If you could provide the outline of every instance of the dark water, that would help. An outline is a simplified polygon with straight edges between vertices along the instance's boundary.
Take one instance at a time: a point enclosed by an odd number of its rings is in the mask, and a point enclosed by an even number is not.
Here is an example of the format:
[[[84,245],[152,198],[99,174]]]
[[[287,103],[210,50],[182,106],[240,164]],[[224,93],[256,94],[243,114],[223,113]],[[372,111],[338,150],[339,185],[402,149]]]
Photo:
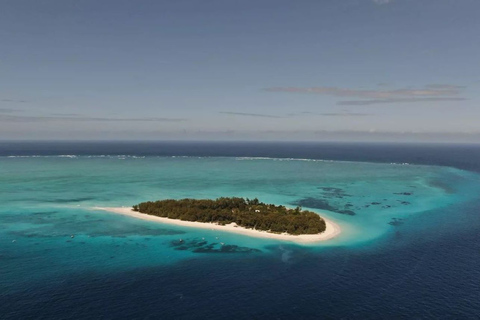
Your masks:
[[[170,264],[129,269],[86,271],[79,270],[67,276],[49,277],[49,281],[18,285],[22,289],[0,291],[0,319],[58,319],[62,318],[95,319],[258,319],[461,319],[480,319],[480,194],[468,201],[424,214],[380,239],[356,245],[327,247],[319,249],[297,246],[271,246],[261,254],[212,254],[207,259],[195,256]],[[279,143],[52,143],[20,143],[6,142],[0,144],[0,156],[41,155],[128,155],[260,157],[294,158],[439,165],[480,172],[480,147],[471,145],[418,145]],[[62,261],[51,260],[51,268],[61,268]],[[0,268],[9,257],[0,255]],[[35,260],[30,260],[29,270],[35,271]]]

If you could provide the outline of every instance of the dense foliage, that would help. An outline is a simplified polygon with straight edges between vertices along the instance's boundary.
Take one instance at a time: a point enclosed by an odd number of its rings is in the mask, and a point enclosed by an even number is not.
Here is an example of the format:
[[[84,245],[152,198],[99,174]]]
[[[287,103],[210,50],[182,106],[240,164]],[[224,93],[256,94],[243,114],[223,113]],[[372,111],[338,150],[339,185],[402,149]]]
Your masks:
[[[262,203],[256,198],[251,200],[237,197],[229,198],[223,197],[215,200],[202,199],[204,200],[189,199],[175,200],[171,199],[152,202],[144,202],[137,205],[133,206],[133,210],[143,213],[163,217],[188,221],[205,222],[211,222],[221,224],[235,223],[242,227],[278,233],[287,233],[295,235],[304,234],[317,234],[324,231],[326,227],[325,222],[318,214],[308,211],[304,211],[299,207],[293,209],[289,209],[283,206]]]

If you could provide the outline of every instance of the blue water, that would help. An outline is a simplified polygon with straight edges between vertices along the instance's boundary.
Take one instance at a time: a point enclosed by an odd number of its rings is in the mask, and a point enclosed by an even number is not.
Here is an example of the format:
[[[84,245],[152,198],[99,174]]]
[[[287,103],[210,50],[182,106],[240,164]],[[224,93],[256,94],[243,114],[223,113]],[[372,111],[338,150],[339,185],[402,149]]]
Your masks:
[[[0,149],[0,319],[55,318],[122,318],[241,319],[262,318],[285,319],[296,318],[393,319],[397,318],[476,319],[480,316],[480,146],[286,143],[190,143],[183,142],[151,143],[76,142],[24,143],[2,142]],[[274,240],[254,238],[217,231],[180,227],[139,220],[93,209],[97,206],[128,206],[145,200],[171,198],[212,198],[220,196],[258,197],[262,201],[291,206],[301,205],[327,217],[342,226],[342,234],[335,239],[314,245],[302,245]]]

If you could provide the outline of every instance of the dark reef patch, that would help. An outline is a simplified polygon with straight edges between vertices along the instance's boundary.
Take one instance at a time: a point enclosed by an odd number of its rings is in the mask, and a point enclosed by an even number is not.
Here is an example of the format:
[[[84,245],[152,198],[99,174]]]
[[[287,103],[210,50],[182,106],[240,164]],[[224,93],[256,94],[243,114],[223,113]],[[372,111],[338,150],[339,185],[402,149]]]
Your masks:
[[[441,180],[439,180],[435,179],[428,182],[428,185],[432,187],[442,189],[445,193],[449,194],[453,194],[455,193],[455,189],[450,185]]]
[[[223,245],[218,249],[213,248],[215,247],[210,247],[210,246],[194,249],[193,252],[198,253],[250,253],[261,252],[260,250],[252,248],[244,247],[240,247],[236,245]]]
[[[70,198],[58,199],[44,200],[45,202],[58,203],[66,203],[77,202],[81,202],[94,200],[97,198],[91,197],[80,197],[76,198]]]
[[[345,197],[351,197],[351,195],[346,193],[343,189],[339,188],[331,187],[320,187],[318,189],[323,190],[322,195],[327,198],[336,198],[341,199]]]
[[[42,211],[38,212],[34,212],[30,214],[32,215],[42,215],[55,214],[59,212],[57,211]]]
[[[33,228],[29,230],[21,230],[11,231],[6,234],[13,236],[11,237],[16,238],[57,238],[68,237],[71,235],[67,233],[53,232],[45,232],[45,230],[38,228]]]
[[[236,245],[228,245],[221,243],[208,243],[207,241],[195,239],[186,241],[188,240],[179,239],[170,242],[170,246],[176,250],[185,251],[190,251],[196,253],[250,253],[261,252],[260,250],[252,248],[244,247],[240,247]]]
[[[396,227],[397,227],[403,224],[404,219],[400,218],[392,218],[390,222],[388,224],[393,226]]]
[[[312,197],[308,197],[306,198],[300,199],[291,203],[292,205],[311,208],[330,211],[341,214],[351,215],[352,216],[357,214],[353,211],[346,208],[350,207],[346,205],[345,204],[344,208],[341,208],[330,205],[329,202],[323,199],[317,199]]]

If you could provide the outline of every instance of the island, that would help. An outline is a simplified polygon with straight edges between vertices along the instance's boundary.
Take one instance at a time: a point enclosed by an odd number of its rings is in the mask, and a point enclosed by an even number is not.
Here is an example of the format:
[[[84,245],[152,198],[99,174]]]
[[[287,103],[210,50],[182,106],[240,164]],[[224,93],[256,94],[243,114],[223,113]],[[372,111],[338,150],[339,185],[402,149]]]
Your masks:
[[[268,204],[261,202],[256,198],[252,199],[236,197],[222,197],[214,200],[210,199],[184,199],[176,200],[172,199],[143,202],[128,208],[94,208],[124,214],[138,218],[190,227],[208,228],[214,230],[220,230],[244,234],[252,236],[302,242],[315,242],[330,239],[339,234],[340,228],[333,222],[321,217],[317,213],[305,210],[299,207],[290,208],[280,205]]]

